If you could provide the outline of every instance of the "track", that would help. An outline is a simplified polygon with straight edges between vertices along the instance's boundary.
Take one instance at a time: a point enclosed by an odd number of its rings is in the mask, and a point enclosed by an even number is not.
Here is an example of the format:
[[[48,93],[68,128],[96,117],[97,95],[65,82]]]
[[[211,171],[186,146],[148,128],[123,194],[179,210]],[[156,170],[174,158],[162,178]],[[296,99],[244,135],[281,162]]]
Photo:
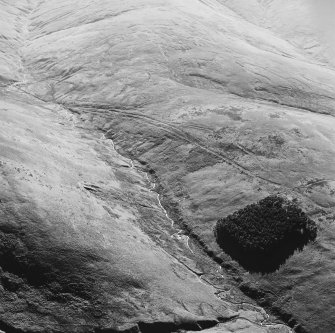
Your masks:
[[[162,250],[169,256],[171,256],[183,266],[198,277],[200,283],[213,287],[215,291],[215,295],[225,303],[228,305],[234,305],[239,307],[242,309],[246,306],[251,308],[262,316],[264,318],[257,322],[246,317],[241,316],[239,314],[232,318],[231,321],[241,320],[250,322],[252,324],[260,328],[274,328],[279,324],[272,323],[269,314],[261,307],[248,302],[234,302],[221,295],[224,289],[220,289],[205,278],[210,274],[203,272],[199,273],[190,267],[176,256],[168,252],[162,247]],[[156,184],[152,182],[147,173],[143,172],[148,180],[150,191],[154,192],[157,196],[157,201],[160,208],[166,217],[167,220],[171,222],[171,227],[177,231],[170,237],[181,242],[185,242],[188,249],[193,255],[195,253],[190,246],[189,241],[189,236],[186,235],[183,230],[178,228],[174,222],[170,217],[167,211],[161,203],[159,194],[155,191]],[[125,159],[125,157],[119,154],[116,149],[113,141],[107,135],[113,130],[110,130],[103,133],[100,138],[101,142],[108,140],[111,144],[110,153],[116,153]],[[132,159],[126,158],[127,163],[131,169],[139,171],[135,166]],[[75,126],[77,122],[74,116],[71,120],[72,126]],[[225,277],[219,272],[220,266],[218,266],[218,275],[225,279]],[[290,330],[287,332],[294,332]]]
[[[67,108],[72,109],[88,110],[90,113],[97,114],[102,114],[104,118],[109,119],[108,114],[106,114],[106,110],[108,112],[115,113],[122,117],[136,119],[143,121],[147,124],[164,131],[169,134],[173,137],[193,145],[210,154],[218,158],[223,162],[237,169],[240,173],[250,177],[251,178],[256,178],[260,180],[276,186],[282,186],[282,184],[272,180],[255,174],[245,167],[232,159],[225,154],[217,151],[203,144],[196,138],[178,128],[170,123],[161,121],[152,117],[134,112],[132,111],[110,108],[107,109],[88,106],[81,106],[65,105]]]
[[[290,187],[286,185],[254,173],[239,163],[230,158],[225,154],[203,144],[201,141],[190,134],[185,132],[171,123],[162,121],[153,117],[138,113],[128,109],[123,109],[111,108],[107,105],[63,105],[70,110],[83,111],[99,115],[100,114],[107,119],[112,119],[112,116],[108,116],[108,112],[116,114],[121,117],[135,119],[143,122],[148,125],[164,131],[172,137],[193,145],[210,154],[218,158],[223,162],[233,167],[243,174],[253,179],[257,179],[261,181],[276,187],[276,188],[281,187],[298,194],[304,197],[308,201],[314,205],[320,206],[307,196],[298,190],[313,186],[314,184],[309,182],[308,183]],[[246,153],[250,156],[250,152],[246,151],[243,147],[238,144],[234,143],[241,152]],[[316,185],[325,180],[317,180],[314,185]],[[327,181],[333,181],[332,179]]]

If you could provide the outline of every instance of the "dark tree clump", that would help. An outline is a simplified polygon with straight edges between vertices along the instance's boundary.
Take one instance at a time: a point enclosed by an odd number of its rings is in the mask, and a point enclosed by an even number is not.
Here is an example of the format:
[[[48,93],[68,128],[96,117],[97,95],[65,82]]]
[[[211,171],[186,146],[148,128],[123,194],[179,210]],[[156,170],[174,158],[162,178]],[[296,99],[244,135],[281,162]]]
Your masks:
[[[249,205],[242,209],[218,221],[215,230],[215,236],[220,247],[234,259],[247,269],[252,271],[269,272],[276,270],[297,249],[301,250],[310,241],[316,238],[317,229],[314,221],[309,218],[295,203],[282,197],[272,195],[254,204]]]

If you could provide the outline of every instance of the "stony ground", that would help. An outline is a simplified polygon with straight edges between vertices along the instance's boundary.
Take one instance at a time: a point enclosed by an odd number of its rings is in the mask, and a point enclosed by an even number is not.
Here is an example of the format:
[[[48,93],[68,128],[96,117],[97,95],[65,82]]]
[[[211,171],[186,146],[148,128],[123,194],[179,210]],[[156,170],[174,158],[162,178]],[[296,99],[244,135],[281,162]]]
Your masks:
[[[331,34],[321,34],[328,28],[326,15],[321,21],[311,1],[175,0],[79,1],[71,0],[53,1],[16,0],[0,2],[1,28],[0,56],[1,112],[0,151],[2,189],[0,193],[1,270],[0,329],[10,332],[80,332],[120,331],[163,332],[204,330],[210,332],[289,332],[288,328],[275,322],[282,320],[299,332],[333,333],[335,323],[331,316],[335,305],[334,274],[334,206],[335,202],[334,155],[334,82]],[[216,220],[272,193],[282,193],[294,198],[318,224],[318,239],[300,252],[295,254],[276,272],[265,275],[248,273],[221,251],[215,243],[213,228]],[[332,10],[319,6],[323,14]]]

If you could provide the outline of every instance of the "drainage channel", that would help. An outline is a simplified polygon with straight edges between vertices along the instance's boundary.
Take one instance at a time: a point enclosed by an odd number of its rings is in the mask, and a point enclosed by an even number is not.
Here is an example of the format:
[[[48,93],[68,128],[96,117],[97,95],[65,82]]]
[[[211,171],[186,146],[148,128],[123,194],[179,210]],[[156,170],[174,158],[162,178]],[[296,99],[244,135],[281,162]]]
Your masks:
[[[155,194],[158,205],[171,225],[171,227],[175,229],[175,233],[171,237],[179,240],[180,241],[184,241],[187,247],[192,254],[195,254],[190,245],[190,237],[186,235],[184,230],[178,227],[174,220],[169,215],[167,211],[162,204],[159,193],[155,191],[156,187],[156,183],[151,180],[148,173],[142,169],[136,167],[133,160],[120,154],[116,149],[114,141],[107,135],[113,131],[112,129],[102,134],[100,139],[102,142],[106,141],[110,142],[112,147],[109,148],[111,152],[116,153],[123,159],[125,159],[130,169],[136,170],[144,175],[148,182],[150,191]],[[205,279],[206,273],[201,273],[197,272],[173,255],[163,249],[167,254],[175,259],[182,265],[197,276],[200,282],[204,284],[212,287],[216,290],[215,295],[222,301],[228,304],[228,305],[241,307],[245,306],[253,308],[258,313],[262,315],[263,319],[258,322],[253,321],[248,318],[239,315],[234,318],[234,320],[244,320],[262,328],[274,328],[284,325],[270,322],[270,316],[262,307],[246,302],[233,302],[219,295],[224,291],[215,286]],[[288,333],[294,333],[294,330],[286,326]],[[216,264],[218,266],[217,273],[221,269],[220,265]],[[225,278],[222,274],[218,273],[224,280]]]

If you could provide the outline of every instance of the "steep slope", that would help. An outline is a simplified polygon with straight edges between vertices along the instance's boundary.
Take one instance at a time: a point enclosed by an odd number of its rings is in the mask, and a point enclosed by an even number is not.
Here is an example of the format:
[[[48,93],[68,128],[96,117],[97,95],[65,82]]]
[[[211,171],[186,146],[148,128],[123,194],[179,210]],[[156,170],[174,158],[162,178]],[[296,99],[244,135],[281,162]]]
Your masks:
[[[21,11],[24,2],[0,3],[4,18],[11,11],[16,23],[9,27],[2,49],[7,56],[2,62],[1,77],[3,88],[0,92],[0,184],[0,330],[7,332],[172,332],[182,329],[196,331],[230,322],[236,333],[240,331],[241,321],[252,329],[266,332],[273,328],[285,333],[289,330],[280,324],[273,324],[265,311],[240,293],[233,281],[223,275],[216,263],[211,260],[197,247],[191,248],[187,236],[182,234],[180,229],[172,225],[152,185],[140,166],[118,154],[109,138],[111,130],[84,128],[81,120],[55,101],[48,103],[25,92],[26,84],[34,78],[25,67],[32,19],[36,10],[45,2],[28,2],[29,10]],[[222,300],[216,294],[223,287],[235,292],[240,301]]]
[[[299,2],[260,1],[170,0],[85,1],[63,0],[35,2],[29,17],[29,30],[19,51],[26,76],[6,89],[15,95],[30,96],[80,115],[82,130],[93,135],[99,131],[107,131],[121,153],[139,162],[138,166],[148,171],[172,220],[185,231],[177,230],[177,245],[161,235],[172,233],[158,222],[155,214],[146,211],[137,224],[160,246],[165,246],[169,253],[181,245],[182,262],[191,267],[212,267],[202,256],[194,258],[183,242],[189,235],[193,240],[189,244],[193,252],[199,245],[223,267],[220,279],[225,278],[217,293],[229,310],[236,310],[233,305],[236,290],[230,276],[241,289],[284,320],[298,332],[333,332],[335,324],[331,318],[335,304],[334,289],[334,202],[334,91],[335,75],[326,51],[327,44],[308,32],[316,30],[308,23],[306,28],[299,23],[285,24],[294,10],[301,7],[299,22],[306,23],[311,13],[309,5]],[[265,275],[249,273],[220,251],[214,240],[213,229],[216,220],[266,196],[278,192],[296,198],[307,213],[318,222],[318,239],[299,253],[295,253],[278,271]],[[185,288],[183,283],[171,277],[174,282],[170,285],[162,278],[146,290],[158,290],[158,296],[148,303],[159,313],[145,320],[150,320],[170,311],[172,317],[180,310],[175,304],[199,304],[201,298],[206,299],[206,304],[221,304],[205,286],[197,293],[187,292],[182,303],[175,302],[175,297]],[[249,327],[245,318],[233,320],[213,330],[272,331],[266,324],[264,313],[242,302],[237,303],[259,326]],[[171,258],[155,273],[144,271],[139,280],[154,279],[171,268]],[[162,294],[172,301],[169,310],[164,310],[158,306]],[[137,322],[143,320],[135,309],[131,314],[118,314]],[[141,253],[131,253],[123,262],[140,260]],[[123,174],[132,189],[134,181],[128,169]],[[309,51],[308,46],[315,39],[318,44],[317,50]],[[158,255],[151,261],[161,265],[164,259]],[[158,202],[151,198],[150,204],[161,209]],[[150,251],[144,248],[143,257],[150,255]],[[132,272],[143,271],[136,264]],[[195,286],[185,290],[198,290],[198,282]],[[232,314],[228,311],[224,316],[227,320]],[[213,319],[212,311],[205,319]],[[90,194],[96,190],[89,185]],[[116,274],[109,270],[105,275]],[[135,193],[143,192],[136,187]]]
[[[103,136],[74,129],[67,114],[52,106],[41,104],[17,95],[2,96],[1,103],[1,225],[0,229],[1,245],[0,251],[1,265],[1,299],[0,328],[10,332],[9,326],[24,331],[49,332],[91,332],[96,327],[127,329],[141,322],[163,322],[197,327],[197,322],[213,326],[218,319],[226,320],[238,314],[214,296],[214,289],[201,283],[200,278],[176,259],[154,243],[140,228],[140,223],[149,223],[141,210],[142,205],[155,212],[155,218],[163,224],[168,223],[145,179],[112,149],[111,145]]]
[[[214,326],[220,322],[229,322],[237,333],[242,323],[253,329],[265,332],[272,328],[288,332],[284,326],[272,323],[265,312],[239,293],[233,283],[196,247],[192,249],[179,230],[172,226],[144,174],[128,160],[123,158],[115,151],[111,142],[100,132],[88,131],[77,127],[76,118],[57,105],[39,102],[25,94],[1,92],[1,139],[0,248],[1,266],[0,270],[1,292],[0,328],[7,332],[133,332],[173,332],[179,329],[199,330]],[[215,296],[223,288],[229,289],[241,301],[223,300]]]
[[[265,1],[257,0],[247,2],[242,0],[218,0],[235,11],[251,23],[271,30],[292,44],[298,47],[307,55],[334,68],[335,41],[333,32],[334,26],[333,14],[335,9],[333,1],[325,1],[317,2],[309,0],[295,0],[291,1],[287,0],[282,1],[276,0]]]
[[[131,107],[148,106],[169,100],[169,108],[179,108],[183,105],[179,99],[199,97],[198,89],[205,90],[200,98],[206,101],[214,94],[219,96],[224,92],[248,98],[261,99],[322,113],[332,113],[334,106],[333,95],[334,73],[313,63],[290,44],[271,33],[248,22],[215,1],[202,2],[189,0],[182,2],[170,0],[166,2],[154,1],[119,2],[99,1],[99,9],[95,10],[96,5],[90,2],[79,6],[77,14],[73,16],[73,2],[43,3],[32,17],[31,42],[25,49],[25,64],[32,76],[33,85],[32,90],[46,98],[53,99],[63,103],[98,103]]]
[[[1,0],[0,13],[2,19],[0,23],[1,30],[0,41],[0,48],[1,52],[0,57],[0,86],[21,79],[23,67],[22,69],[21,47],[25,44],[27,22],[27,18],[32,7],[29,0],[23,1],[19,0],[9,1]]]

